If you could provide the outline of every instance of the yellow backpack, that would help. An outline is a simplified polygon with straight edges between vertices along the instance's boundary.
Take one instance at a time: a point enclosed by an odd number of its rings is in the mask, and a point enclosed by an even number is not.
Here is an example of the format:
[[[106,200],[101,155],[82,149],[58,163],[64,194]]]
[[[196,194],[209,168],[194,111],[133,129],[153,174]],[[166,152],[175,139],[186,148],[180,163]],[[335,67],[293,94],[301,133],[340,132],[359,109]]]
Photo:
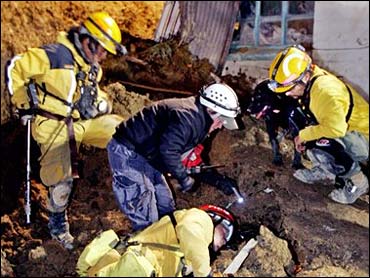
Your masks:
[[[142,254],[141,249],[142,246],[150,246],[169,250],[178,253],[181,258],[183,255],[177,247],[156,243],[147,243],[129,242],[126,240],[122,241],[112,229],[104,231],[85,247],[78,260],[77,264],[76,271],[80,276],[99,277],[155,277],[159,273],[149,260]]]

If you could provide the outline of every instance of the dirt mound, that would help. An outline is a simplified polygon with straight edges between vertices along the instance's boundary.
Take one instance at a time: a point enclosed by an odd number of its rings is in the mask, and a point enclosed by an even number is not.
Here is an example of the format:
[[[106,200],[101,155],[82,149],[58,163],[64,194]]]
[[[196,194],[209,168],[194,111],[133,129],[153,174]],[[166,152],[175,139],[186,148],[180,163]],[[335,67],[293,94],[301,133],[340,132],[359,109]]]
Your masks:
[[[79,25],[91,13],[97,11],[106,11],[114,18],[122,31],[143,39],[148,39],[153,38],[157,23],[160,17],[164,2],[117,1],[99,2],[94,3],[81,1],[35,1],[31,2],[27,1],[1,1],[1,24],[2,28],[1,39],[1,52],[5,50],[11,52],[6,54],[14,55],[23,51],[30,47],[35,47],[47,43],[51,43],[56,39],[57,31],[68,30],[70,26]]]
[[[1,124],[5,123],[11,118],[10,111],[10,101],[7,93],[4,92],[4,74],[3,70],[6,61],[15,55],[21,53],[30,47],[37,47],[47,43],[51,43],[55,41],[58,31],[66,31],[71,27],[79,24],[85,20],[90,13],[97,11],[106,11],[115,19],[122,32],[143,39],[152,39],[164,5],[164,1],[107,1],[101,2],[97,1],[93,2],[89,1],[1,1],[1,104]],[[122,40],[125,42],[125,35]]]
[[[178,209],[187,208],[209,203],[228,206],[238,219],[245,234],[252,227],[267,227],[275,238],[273,242],[260,232],[258,248],[252,251],[248,259],[237,274],[239,276],[280,276],[285,273],[293,273],[295,269],[301,270],[298,276],[332,276],[345,274],[349,276],[364,277],[368,275],[368,212],[368,196],[363,197],[352,206],[345,206],[331,202],[326,196],[332,187],[320,184],[314,185],[306,185],[296,181],[292,176],[290,147],[291,141],[283,142],[283,150],[286,166],[280,167],[272,165],[268,139],[261,125],[257,126],[249,118],[242,118],[247,127],[244,131],[222,131],[213,139],[209,163],[227,165],[219,171],[237,180],[242,194],[247,198],[244,204],[235,204],[235,196],[228,196],[206,184],[202,184],[195,193],[180,193],[173,182]],[[118,209],[111,187],[111,176],[105,150],[84,147],[81,152],[84,163],[83,168],[83,179],[77,181],[73,200],[70,205],[69,212],[72,234],[76,236],[77,248],[70,252],[64,250],[57,244],[49,239],[45,206],[46,189],[35,180],[32,183],[32,222],[30,226],[26,226],[23,205],[23,193],[19,190],[17,198],[12,200],[18,205],[13,211],[1,217],[2,249],[17,276],[36,276],[40,277],[67,276],[76,276],[75,267],[77,259],[83,249],[100,231],[111,229],[131,232],[131,227],[127,218]],[[222,251],[213,266],[215,270],[223,271],[231,261],[243,242],[237,242],[230,245],[231,249]],[[147,98],[136,95],[132,103],[145,102]],[[125,92],[121,85],[115,84],[115,90],[120,93]],[[283,252],[280,240],[284,240],[287,249]]]
[[[334,188],[329,184],[304,185],[293,178],[291,165],[292,141],[284,140],[280,143],[285,165],[279,168],[271,163],[272,153],[263,122],[255,122],[245,115],[242,120],[246,126],[245,130],[233,131],[223,130],[218,132],[211,143],[210,164],[226,164],[219,171],[236,180],[245,199],[243,204],[235,204],[235,196],[227,196],[208,184],[203,184],[193,193],[181,193],[173,182],[177,208],[188,208],[208,203],[229,207],[239,221],[244,237],[231,243],[228,250],[222,250],[212,266],[215,271],[223,271],[248,238],[257,237],[258,245],[235,275],[256,277],[267,276],[296,276],[301,277],[340,276],[369,277],[369,195],[361,197],[355,204],[347,206],[334,203],[325,196]],[[149,38],[160,15],[153,7],[162,8],[163,2],[35,2],[9,2],[1,2],[2,16],[2,58],[24,50],[28,46],[35,46],[52,41],[56,30],[75,23],[91,11],[103,8],[115,17],[123,31],[127,31],[123,38],[132,58],[110,59],[103,67],[105,73],[103,89],[107,91],[114,101],[113,112],[128,117],[153,100],[165,97],[183,97],[196,92],[203,83],[212,80],[209,73],[214,73],[207,60],[200,60],[190,54],[185,45],[181,45],[175,38],[157,45]],[[22,185],[25,175],[25,129],[15,122],[2,124],[1,147],[2,158],[1,163],[1,242],[2,276],[63,277],[76,275],[75,268],[77,260],[85,246],[103,230],[112,229],[131,233],[130,221],[119,211],[111,187],[111,177],[106,150],[82,146],[81,153],[83,177],[76,181],[74,195],[68,210],[71,232],[76,238],[77,248],[72,251],[65,250],[50,238],[47,226],[48,220],[45,205],[47,191],[38,178],[38,150],[36,144],[32,145],[32,188],[31,225],[26,225],[24,210],[24,191]],[[236,77],[230,76],[220,77],[235,89],[242,100],[243,108],[247,105],[255,81],[242,74]],[[7,104],[2,101],[2,122],[4,110],[8,112]]]
[[[103,65],[106,70],[106,78],[111,82],[115,80],[122,81],[128,81],[134,83],[140,88],[140,85],[145,85],[152,86],[154,91],[156,88],[170,90],[170,89],[187,91],[189,95],[197,92],[203,85],[212,81],[209,73],[214,72],[214,68],[207,59],[199,59],[193,56],[188,49],[188,45],[181,44],[179,38],[172,38],[170,40],[157,44],[148,40],[145,45],[141,44],[135,40],[129,40],[126,44],[130,49],[134,49],[130,53],[130,57],[122,57],[118,59],[112,58],[106,60]]]

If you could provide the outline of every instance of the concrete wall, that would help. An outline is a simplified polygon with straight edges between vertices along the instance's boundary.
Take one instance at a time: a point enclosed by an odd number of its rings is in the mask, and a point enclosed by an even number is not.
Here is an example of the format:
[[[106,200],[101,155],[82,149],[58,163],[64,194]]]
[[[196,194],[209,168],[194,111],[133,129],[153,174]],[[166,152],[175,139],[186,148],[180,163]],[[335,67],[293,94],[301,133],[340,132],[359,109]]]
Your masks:
[[[314,62],[346,80],[352,85],[369,101],[369,2],[354,1],[350,2],[340,1],[331,2],[321,1],[315,1],[313,40],[313,49],[312,54]],[[231,74],[236,75],[240,72],[245,72],[247,75],[261,80],[268,77],[268,68],[270,63],[278,50],[267,50],[257,49],[255,54],[253,51],[240,52],[229,54],[221,75]]]
[[[315,1],[315,7],[313,41],[313,59],[317,64],[342,77],[349,82],[369,101],[369,1],[337,1],[333,2],[319,1]]]

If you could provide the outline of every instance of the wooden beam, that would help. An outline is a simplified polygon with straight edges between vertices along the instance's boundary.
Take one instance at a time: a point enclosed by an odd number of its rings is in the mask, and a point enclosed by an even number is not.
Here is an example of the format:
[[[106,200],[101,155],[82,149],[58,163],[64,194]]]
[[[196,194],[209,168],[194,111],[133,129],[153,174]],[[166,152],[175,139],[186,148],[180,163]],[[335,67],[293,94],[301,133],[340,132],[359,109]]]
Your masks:
[[[194,93],[187,91],[178,90],[172,89],[159,88],[145,85],[143,85],[131,82],[125,81],[118,81],[124,85],[140,88],[148,90],[161,92],[168,93],[180,94],[184,95],[188,95],[190,96],[195,95]]]

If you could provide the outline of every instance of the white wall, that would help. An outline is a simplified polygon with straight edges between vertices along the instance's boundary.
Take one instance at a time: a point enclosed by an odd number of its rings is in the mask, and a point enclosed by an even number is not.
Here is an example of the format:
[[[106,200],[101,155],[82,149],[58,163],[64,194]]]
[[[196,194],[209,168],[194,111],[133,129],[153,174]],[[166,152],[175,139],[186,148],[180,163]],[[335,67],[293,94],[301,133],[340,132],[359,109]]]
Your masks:
[[[314,27],[313,36],[313,55],[314,62],[335,74],[340,75],[351,84],[369,101],[369,1],[337,1],[333,2],[319,1],[315,1]]]
[[[330,2],[322,1],[315,1],[313,40],[313,50],[312,55],[315,63],[330,71],[346,80],[361,93],[368,102],[369,100],[369,1],[334,1]],[[247,75],[261,80],[268,77],[268,68],[274,56],[264,49],[264,56],[258,57],[252,53],[248,57],[244,57],[242,53],[229,54],[223,69],[222,75],[230,74],[236,75],[240,72],[245,72]]]

